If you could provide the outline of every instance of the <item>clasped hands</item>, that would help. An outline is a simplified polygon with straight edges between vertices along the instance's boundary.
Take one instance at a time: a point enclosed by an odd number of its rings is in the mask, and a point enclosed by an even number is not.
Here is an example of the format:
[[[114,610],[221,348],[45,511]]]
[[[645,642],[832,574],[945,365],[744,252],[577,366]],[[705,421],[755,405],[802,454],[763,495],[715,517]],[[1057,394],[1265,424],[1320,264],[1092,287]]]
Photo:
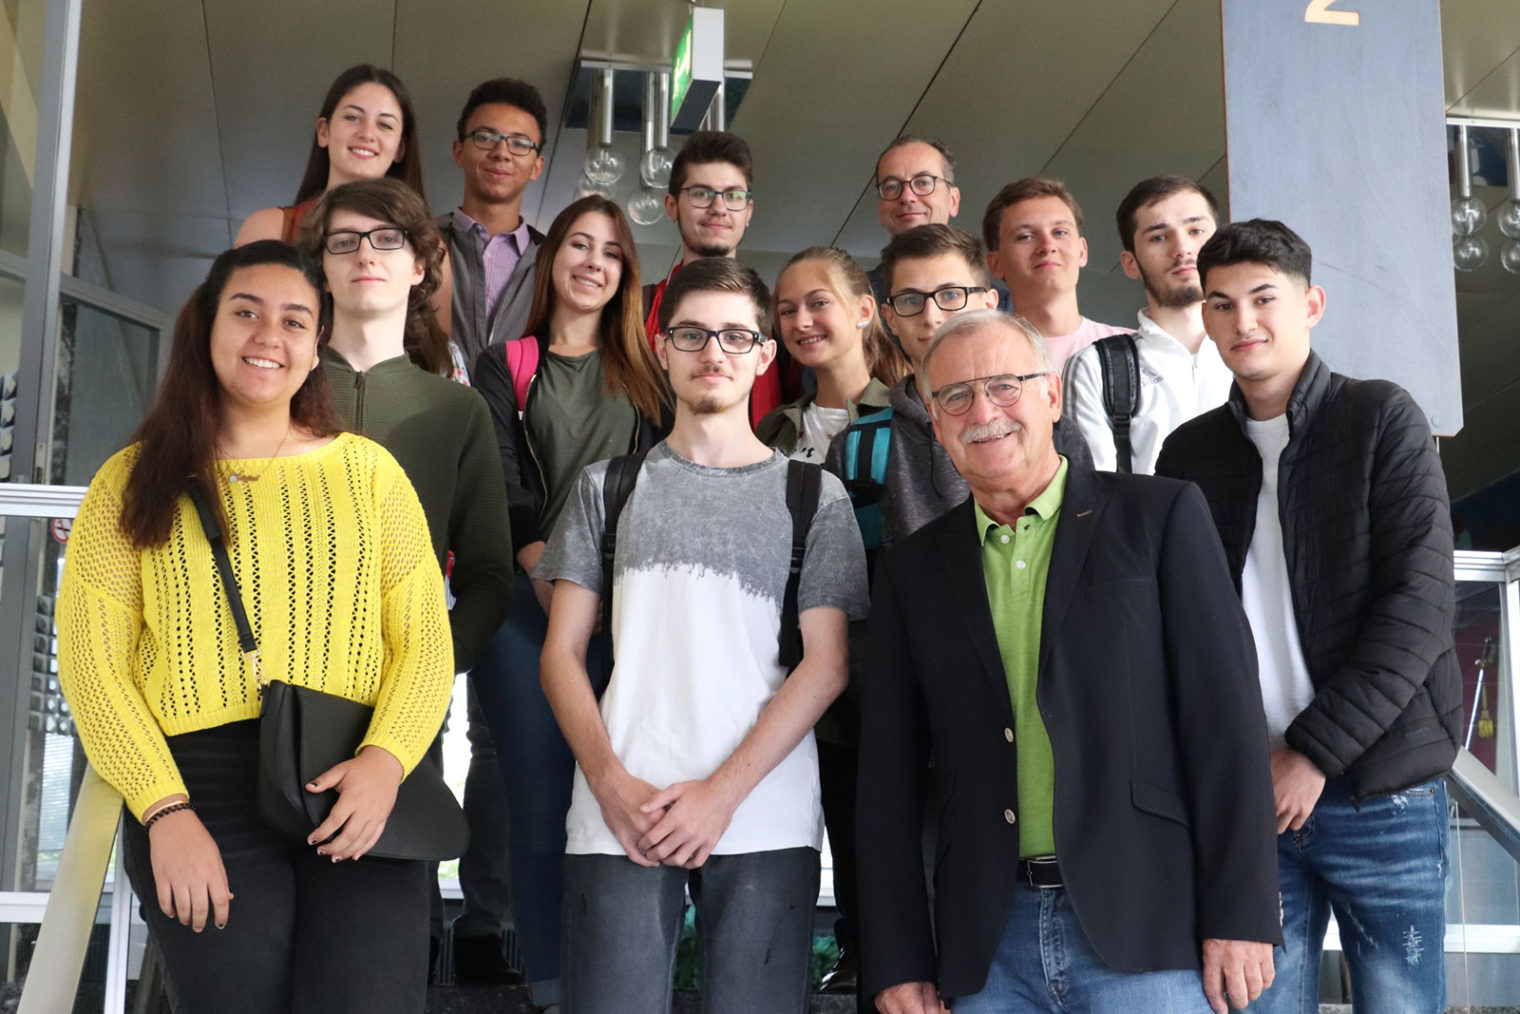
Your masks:
[[[631,861],[648,868],[663,865],[694,869],[703,865],[729,824],[741,800],[725,789],[717,777],[675,783],[661,790],[619,768],[592,786],[605,822]]]

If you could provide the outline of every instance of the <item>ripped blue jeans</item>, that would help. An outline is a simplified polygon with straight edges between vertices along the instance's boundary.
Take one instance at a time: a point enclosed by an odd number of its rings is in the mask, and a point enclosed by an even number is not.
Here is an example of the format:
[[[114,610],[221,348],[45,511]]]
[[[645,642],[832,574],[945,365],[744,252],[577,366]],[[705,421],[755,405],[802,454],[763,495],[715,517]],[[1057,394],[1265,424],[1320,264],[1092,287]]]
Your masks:
[[[1319,1007],[1320,957],[1329,914],[1334,912],[1349,969],[1355,1014],[1438,1014],[1445,1009],[1445,886],[1448,867],[1446,848],[1448,819],[1444,781],[1439,779],[1353,805],[1345,778],[1330,779],[1304,828],[1278,836],[1279,881],[1283,897],[1285,950],[1275,951],[1276,983],[1249,1007],[1252,1014],[1317,1014]]]

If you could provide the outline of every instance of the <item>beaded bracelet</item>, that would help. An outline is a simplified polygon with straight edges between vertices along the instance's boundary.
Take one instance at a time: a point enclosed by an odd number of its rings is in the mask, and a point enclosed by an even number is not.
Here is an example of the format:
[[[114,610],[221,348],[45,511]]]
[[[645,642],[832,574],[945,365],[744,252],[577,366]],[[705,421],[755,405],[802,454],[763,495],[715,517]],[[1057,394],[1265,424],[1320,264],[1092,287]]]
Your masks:
[[[196,809],[193,803],[189,801],[180,801],[165,806],[157,810],[143,822],[143,829],[148,830],[161,818],[171,813],[187,810],[192,811]]]

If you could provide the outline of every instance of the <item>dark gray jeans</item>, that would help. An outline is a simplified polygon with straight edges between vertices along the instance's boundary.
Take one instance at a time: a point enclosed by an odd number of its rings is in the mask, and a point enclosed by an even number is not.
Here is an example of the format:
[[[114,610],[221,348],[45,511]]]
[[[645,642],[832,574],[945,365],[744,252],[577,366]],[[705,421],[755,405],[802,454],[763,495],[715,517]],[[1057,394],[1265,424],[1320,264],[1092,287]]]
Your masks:
[[[562,968],[564,1014],[668,1014],[671,1008],[673,971],[682,922],[684,895],[689,885],[702,957],[703,1014],[805,1014],[809,1005],[812,926],[819,886],[819,853],[809,847],[766,852],[711,856],[701,868],[641,867],[621,855],[569,855],[565,857]]]
[[[135,819],[125,820],[123,863],[146,920],[163,953],[170,1006],[178,1014],[420,1014],[425,1009],[428,919],[427,866],[420,862],[367,858],[335,864],[303,844],[290,844],[263,823],[255,800],[258,740],[257,721],[246,721],[167,739],[203,823],[218,844],[233,895],[225,930],[208,926],[199,934],[164,915],[158,906],[147,835]]]

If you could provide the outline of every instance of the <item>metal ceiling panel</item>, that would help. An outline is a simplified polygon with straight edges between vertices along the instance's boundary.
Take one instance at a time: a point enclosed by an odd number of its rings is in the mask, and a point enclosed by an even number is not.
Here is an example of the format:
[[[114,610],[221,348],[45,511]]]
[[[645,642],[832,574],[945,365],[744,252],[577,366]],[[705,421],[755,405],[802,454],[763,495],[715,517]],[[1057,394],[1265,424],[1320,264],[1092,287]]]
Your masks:
[[[1494,68],[1456,103],[1447,110],[1450,114],[1480,117],[1496,117],[1513,120],[1520,118],[1520,51],[1517,51]],[[1520,23],[1520,13],[1514,19]]]
[[[1520,52],[1520,20],[1514,0],[1443,0],[1440,11],[1446,100],[1453,114],[1481,115],[1467,103],[1467,96],[1500,66]],[[1485,109],[1485,113],[1520,111],[1520,105],[1513,103],[1499,110]]]
[[[957,223],[979,234],[982,211],[996,190],[1011,180],[1042,172],[1177,0],[1137,0],[1116,4],[1090,4],[1013,0],[981,3],[904,128],[908,132],[940,137],[956,152],[963,208]],[[842,245],[862,256],[873,255],[886,239],[878,223],[875,197],[865,188],[840,238]],[[1119,166],[1116,174],[1130,175]]]
[[[733,126],[750,143],[755,155],[757,202],[745,249],[778,252],[786,257],[809,245],[831,243],[874,178],[874,161],[882,148],[897,136],[976,6],[976,0],[942,0],[934,5],[934,18],[924,18],[922,3],[911,0],[794,0],[786,5]],[[873,226],[876,218],[875,195],[869,203]]]
[[[264,0],[255,6],[243,0],[203,0],[212,84],[217,111],[228,200],[234,231],[243,218],[259,208],[290,203],[298,186],[322,100],[333,79],[347,67],[365,62],[391,66],[396,10],[394,0],[325,0],[318,4],[297,0]]]
[[[146,5],[114,0],[101,0],[83,5],[69,201],[84,209],[87,215],[119,210],[174,213],[226,217],[227,205],[221,167],[218,114],[207,60],[205,27],[200,0],[166,0]]]
[[[1122,246],[1113,218],[1118,204],[1137,181],[1156,175],[1176,173],[1196,178],[1206,175],[1225,158],[1224,100],[1219,0],[1179,0],[1095,103],[1047,165],[1044,173],[1064,181],[1083,207],[1091,270],[1105,270],[1117,265]]]

